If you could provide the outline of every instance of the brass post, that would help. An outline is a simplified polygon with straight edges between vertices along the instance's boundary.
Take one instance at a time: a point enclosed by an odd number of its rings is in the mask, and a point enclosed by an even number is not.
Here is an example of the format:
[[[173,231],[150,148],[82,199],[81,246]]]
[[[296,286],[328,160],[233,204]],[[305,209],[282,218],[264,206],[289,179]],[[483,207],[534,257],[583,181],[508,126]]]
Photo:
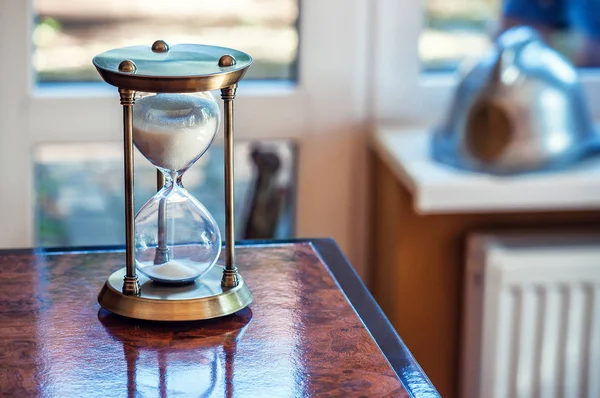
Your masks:
[[[139,283],[135,268],[135,259],[134,212],[134,195],[133,191],[134,183],[134,173],[133,169],[134,165],[133,150],[133,127],[132,112],[135,101],[135,91],[126,89],[119,89],[121,104],[123,108],[124,138],[124,162],[125,194],[125,216],[126,238],[126,274],[124,277],[122,292],[126,295],[140,295],[140,289]]]
[[[234,85],[221,89],[222,98],[224,102],[224,142],[225,146],[224,150],[225,186],[225,221],[226,225],[225,244],[226,248],[225,257],[225,268],[221,283],[223,287],[236,287],[239,283],[237,269],[235,265],[235,258],[234,209],[234,169],[233,146],[233,102],[238,84]]]

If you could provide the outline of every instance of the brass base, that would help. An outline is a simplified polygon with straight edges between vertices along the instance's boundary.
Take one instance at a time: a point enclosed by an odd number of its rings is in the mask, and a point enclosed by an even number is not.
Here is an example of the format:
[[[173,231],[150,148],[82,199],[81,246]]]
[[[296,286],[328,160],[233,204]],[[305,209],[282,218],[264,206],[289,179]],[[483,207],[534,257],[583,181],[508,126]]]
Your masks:
[[[118,270],[111,275],[102,288],[98,296],[98,303],[107,310],[120,315],[132,318],[157,321],[187,321],[209,319],[232,314],[248,306],[252,301],[252,295],[243,278],[239,275],[239,284],[233,288],[222,288],[221,283],[224,268],[220,266],[214,266],[208,273],[194,283],[185,285],[172,285],[158,284],[153,282],[142,274],[138,274],[141,291],[140,295],[124,295],[121,291],[125,274],[125,268]]]

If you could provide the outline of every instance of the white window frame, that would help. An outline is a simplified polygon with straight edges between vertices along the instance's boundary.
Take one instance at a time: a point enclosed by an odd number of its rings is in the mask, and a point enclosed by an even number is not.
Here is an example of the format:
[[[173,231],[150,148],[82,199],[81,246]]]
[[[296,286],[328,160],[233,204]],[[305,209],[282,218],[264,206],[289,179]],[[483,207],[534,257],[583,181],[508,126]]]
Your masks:
[[[366,58],[369,0],[303,0],[301,6],[300,30],[299,85],[252,83],[240,86],[235,105],[236,138],[292,138],[300,143],[300,159],[297,233],[301,235],[326,234],[345,240],[346,226],[337,224],[329,234],[324,218],[319,214],[330,214],[335,219],[348,219],[334,202],[349,190],[337,188],[338,193],[326,182],[345,173],[342,165],[334,165],[315,174],[314,165],[326,166],[329,155],[311,144],[326,134],[348,134],[347,125],[361,125],[366,118],[364,64]],[[73,90],[71,86],[64,89],[37,89],[31,67],[33,11],[32,2],[23,0],[0,0],[0,147],[0,167],[4,172],[5,179],[0,192],[0,207],[2,214],[0,233],[0,247],[31,247],[34,243],[34,210],[35,200],[32,149],[40,143],[117,141],[122,139],[122,111],[116,90],[98,89]],[[316,190],[324,187],[333,191],[333,202],[312,200]],[[301,158],[310,158],[314,162],[303,162]],[[312,213],[317,217],[305,217]]]

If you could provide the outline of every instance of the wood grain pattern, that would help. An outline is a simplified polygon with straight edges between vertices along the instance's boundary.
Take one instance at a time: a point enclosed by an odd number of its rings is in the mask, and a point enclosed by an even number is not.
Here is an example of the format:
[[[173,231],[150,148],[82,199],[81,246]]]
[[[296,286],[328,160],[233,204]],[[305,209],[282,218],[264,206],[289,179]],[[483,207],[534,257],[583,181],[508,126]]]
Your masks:
[[[106,277],[124,262],[124,252],[91,252],[44,254],[0,252],[0,394],[6,396],[76,397],[81,396],[250,396],[372,396],[409,397],[400,379],[310,243],[239,247],[237,253],[238,265],[253,292],[254,302],[251,307],[226,318],[202,322],[154,323],[123,318],[98,308],[96,296]]]
[[[509,213],[451,214],[422,215],[415,212],[413,196],[397,179],[392,171],[373,153],[374,169],[373,173],[374,193],[373,209],[374,233],[373,263],[370,288],[381,307],[442,396],[450,398],[458,396],[458,386],[460,363],[460,330],[463,270],[465,266],[465,238],[469,232],[480,230],[490,231],[559,228],[564,231],[571,229],[592,228],[598,229],[600,225],[600,212],[594,211]]]

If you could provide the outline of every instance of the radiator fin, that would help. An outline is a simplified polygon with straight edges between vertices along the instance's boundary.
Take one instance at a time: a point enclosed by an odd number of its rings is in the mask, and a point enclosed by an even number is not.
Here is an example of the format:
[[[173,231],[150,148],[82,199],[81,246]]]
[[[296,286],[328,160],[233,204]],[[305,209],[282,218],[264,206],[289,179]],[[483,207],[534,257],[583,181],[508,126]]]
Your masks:
[[[600,397],[600,287],[581,284],[539,286],[533,285],[504,287],[500,293],[498,316],[499,331],[496,349],[497,371],[494,381],[494,396],[500,398],[505,397],[528,398],[532,397],[547,398],[577,398],[581,397],[596,398]]]

